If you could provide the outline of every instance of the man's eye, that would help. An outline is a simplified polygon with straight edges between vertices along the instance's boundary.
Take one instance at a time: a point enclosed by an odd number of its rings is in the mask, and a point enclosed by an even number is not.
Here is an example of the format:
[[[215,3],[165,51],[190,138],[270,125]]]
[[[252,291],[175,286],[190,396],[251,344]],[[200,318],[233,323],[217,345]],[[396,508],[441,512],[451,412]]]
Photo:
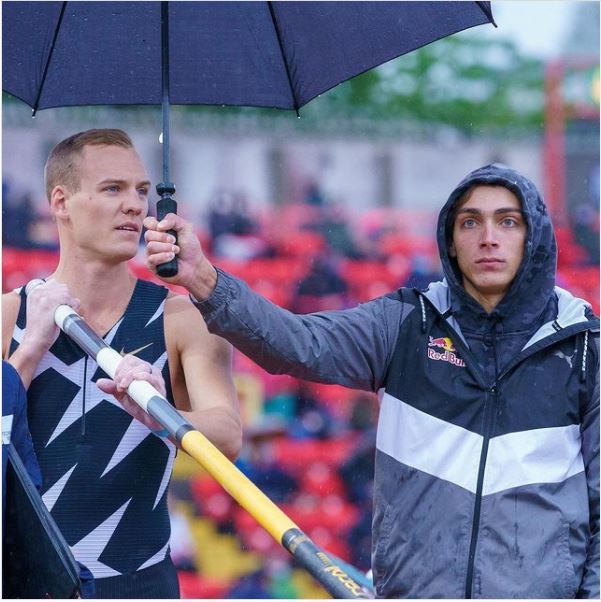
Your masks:
[[[148,189],[144,188],[140,188],[139,190],[138,188],[138,193],[140,196],[144,196],[144,197],[148,196]]]
[[[502,220],[502,225],[506,227],[513,227],[519,224],[515,218],[507,217]]]
[[[476,220],[472,218],[467,218],[469,219],[465,219],[462,224],[464,228],[472,228],[476,226],[477,224]]]
[[[110,192],[118,192],[119,190],[119,186],[115,185],[106,186],[104,190]]]

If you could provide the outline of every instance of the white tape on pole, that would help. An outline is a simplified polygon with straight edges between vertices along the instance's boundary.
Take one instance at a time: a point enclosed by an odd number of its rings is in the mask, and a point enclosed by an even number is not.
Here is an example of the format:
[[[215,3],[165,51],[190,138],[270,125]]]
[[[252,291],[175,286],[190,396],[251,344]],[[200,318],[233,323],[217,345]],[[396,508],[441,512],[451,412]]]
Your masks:
[[[152,397],[164,397],[151,384],[146,381],[133,381],[128,388],[129,396],[146,412],[148,403]],[[94,359],[101,368],[112,378],[113,378],[118,365],[123,358],[118,352],[110,347],[104,347],[99,350]],[[61,305],[56,308],[54,316],[55,322],[60,329],[64,329],[65,322],[68,318],[73,317],[81,318],[77,312],[71,307],[67,305]],[[36,279],[29,282],[26,286],[26,293],[28,294],[36,287],[46,282],[40,279]]]
[[[55,322],[60,329],[62,330],[64,326],[65,322],[69,317],[73,316],[77,317],[78,315],[76,311],[71,307],[67,305],[61,305],[56,308],[54,316]]]

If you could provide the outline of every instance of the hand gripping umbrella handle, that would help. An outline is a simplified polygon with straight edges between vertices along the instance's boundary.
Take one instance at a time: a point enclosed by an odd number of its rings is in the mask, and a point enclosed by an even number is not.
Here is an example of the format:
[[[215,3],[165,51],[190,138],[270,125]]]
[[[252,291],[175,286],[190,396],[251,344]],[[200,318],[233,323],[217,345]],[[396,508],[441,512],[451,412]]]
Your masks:
[[[151,384],[145,381],[133,381],[128,388],[128,393],[135,402],[165,428],[173,439],[191,456],[247,511],[335,598],[355,599],[372,597],[327,554],[316,546],[281,509],[277,506],[258,488],[201,433],[194,428]],[[78,313],[68,305],[60,305],[55,311],[54,319],[58,327],[71,338],[112,378],[122,356],[99,337]],[[44,280],[33,280],[26,287],[27,294]]]
[[[177,214],[177,203],[172,195],[175,193],[175,186],[169,182],[161,182],[156,188],[158,193],[161,197],[157,202],[156,206],[157,212],[157,219],[159,222],[169,213]],[[174,257],[173,259],[157,266],[157,273],[160,277],[167,278],[177,275],[178,269],[177,258]],[[174,237],[177,244],[177,234],[173,229],[166,232]]]

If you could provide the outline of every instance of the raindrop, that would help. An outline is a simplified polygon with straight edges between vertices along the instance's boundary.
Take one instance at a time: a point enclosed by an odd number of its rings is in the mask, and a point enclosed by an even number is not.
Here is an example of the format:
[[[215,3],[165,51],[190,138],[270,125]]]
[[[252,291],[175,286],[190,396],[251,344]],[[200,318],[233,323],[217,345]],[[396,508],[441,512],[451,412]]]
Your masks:
[[[163,133],[161,132],[158,139],[159,140],[159,144],[163,144]]]

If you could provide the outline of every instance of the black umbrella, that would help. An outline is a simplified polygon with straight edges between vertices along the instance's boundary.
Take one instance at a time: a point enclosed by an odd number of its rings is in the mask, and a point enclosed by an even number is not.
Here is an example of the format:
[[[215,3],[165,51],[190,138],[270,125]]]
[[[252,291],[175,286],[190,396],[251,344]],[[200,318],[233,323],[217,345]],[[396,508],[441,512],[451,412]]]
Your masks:
[[[34,114],[38,109],[78,105],[163,104],[163,181],[156,187],[161,199],[156,205],[159,219],[178,208],[173,198],[175,188],[169,177],[169,104],[200,104],[269,107],[298,110],[319,94],[360,73],[450,34],[484,23],[494,23],[489,2],[435,1],[412,2],[176,2],[107,2],[85,1],[63,2],[3,2],[3,90],[31,105]],[[177,274],[176,260],[158,270],[163,277]]]

